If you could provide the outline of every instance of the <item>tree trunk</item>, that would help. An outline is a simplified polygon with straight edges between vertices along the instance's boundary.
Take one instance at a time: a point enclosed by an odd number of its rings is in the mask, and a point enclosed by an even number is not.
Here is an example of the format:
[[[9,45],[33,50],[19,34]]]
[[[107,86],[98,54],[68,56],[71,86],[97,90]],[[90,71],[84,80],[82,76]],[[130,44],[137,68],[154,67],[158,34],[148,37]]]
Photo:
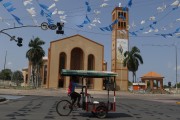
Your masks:
[[[33,64],[32,75],[32,82],[34,83],[32,83],[34,88],[36,88],[35,83],[35,66]]]
[[[133,82],[134,84],[134,72],[132,72]]]

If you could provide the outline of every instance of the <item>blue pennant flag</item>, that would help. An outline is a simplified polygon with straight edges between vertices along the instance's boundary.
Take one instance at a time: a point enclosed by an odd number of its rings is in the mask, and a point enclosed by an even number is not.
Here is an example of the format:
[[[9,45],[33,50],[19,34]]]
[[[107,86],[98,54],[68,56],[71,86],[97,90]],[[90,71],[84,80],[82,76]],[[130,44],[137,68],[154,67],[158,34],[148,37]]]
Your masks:
[[[9,12],[11,12],[15,10],[17,8],[15,8],[12,6],[6,10]]]
[[[115,19],[111,25],[112,25],[112,26],[118,23],[119,20],[117,19],[116,20]]]
[[[44,10],[41,10],[40,14],[42,15],[40,16],[44,16],[45,12],[44,14]]]
[[[86,14],[86,19],[90,24],[90,20]]]
[[[110,32],[111,31],[113,30],[112,25],[109,25]]]
[[[84,26],[82,25],[76,25],[77,27],[82,28]]]
[[[131,32],[129,31],[130,34],[136,36],[138,35],[134,32]]]
[[[145,29],[144,28],[140,28],[141,31]]]
[[[52,18],[47,18],[49,26],[51,24],[53,24],[54,20],[50,19]]]
[[[11,2],[7,2],[2,5],[6,8],[12,5],[12,3]]]
[[[157,24],[157,21],[154,21],[153,24]]]
[[[91,7],[89,6],[87,6],[87,12],[90,12],[91,11]]]
[[[52,15],[52,13],[50,12],[48,13],[43,13],[47,16],[45,17],[51,17]]]
[[[174,33],[178,33],[180,29],[180,26],[179,29],[178,27]]]
[[[39,6],[43,9],[47,11],[49,11],[48,8],[48,6],[44,5],[39,3]]]
[[[151,25],[148,26],[154,30],[155,28]]]
[[[13,14],[11,14],[15,19],[18,23],[18,24],[23,25],[23,23],[21,23],[20,18],[16,16]]]
[[[102,31],[104,31],[104,29],[102,28],[99,29]]]
[[[132,0],[129,0],[128,5],[128,7],[131,7],[132,5]]]
[[[177,7],[175,7],[171,10],[175,10],[178,9],[178,5]]]
[[[127,11],[127,7],[123,7],[122,9],[123,11]]]
[[[105,31],[106,30],[107,31],[111,31],[112,27],[108,26],[109,27],[101,27],[100,30]]]

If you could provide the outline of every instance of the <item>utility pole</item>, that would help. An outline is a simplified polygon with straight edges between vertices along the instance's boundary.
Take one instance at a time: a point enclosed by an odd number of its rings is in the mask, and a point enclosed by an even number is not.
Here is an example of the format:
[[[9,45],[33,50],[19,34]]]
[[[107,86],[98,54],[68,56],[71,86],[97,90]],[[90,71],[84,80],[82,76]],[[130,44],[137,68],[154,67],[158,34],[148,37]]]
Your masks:
[[[5,71],[6,67],[6,61],[7,53],[7,49],[5,55],[5,56],[4,69]]]
[[[176,94],[178,92],[177,87],[177,47],[178,46],[174,45],[176,53]]]

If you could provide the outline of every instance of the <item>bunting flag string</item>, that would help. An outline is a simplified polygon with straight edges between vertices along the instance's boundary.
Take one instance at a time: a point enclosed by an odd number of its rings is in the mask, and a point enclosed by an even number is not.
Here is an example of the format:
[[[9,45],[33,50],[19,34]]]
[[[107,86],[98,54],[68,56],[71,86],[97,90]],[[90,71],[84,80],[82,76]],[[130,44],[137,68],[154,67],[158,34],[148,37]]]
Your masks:
[[[87,13],[85,17],[85,18],[82,24],[79,25],[75,25],[80,28],[84,27],[84,25],[91,23],[91,22],[88,16],[87,17]],[[86,8],[87,6],[86,12],[91,12],[91,8],[88,1],[85,1]],[[92,23],[91,25],[93,25]],[[88,25],[88,27],[89,27],[89,26]]]
[[[177,35],[175,36],[179,37],[180,31],[180,27],[178,27],[174,32],[165,34],[161,33],[162,34],[156,34],[154,35],[165,37],[163,38],[172,37],[173,35]]]
[[[91,22],[87,15],[86,16],[82,24],[78,25],[75,25],[80,28],[84,27],[84,25],[90,23]]]
[[[89,2],[86,1],[85,4],[87,7],[87,12],[91,12],[91,7],[89,6]]]
[[[11,4],[13,3],[10,2],[6,2],[2,4],[6,10],[10,13],[17,22],[18,24],[23,25],[23,23],[22,23],[20,18],[13,14],[11,13],[15,10],[17,9]],[[3,2],[3,0],[0,0],[0,2]]]
[[[49,7],[43,4],[39,3],[38,3],[41,9],[41,13],[40,11],[41,16],[45,16],[48,22],[48,24],[53,24],[54,20],[51,18],[52,14],[53,13],[48,10]]]
[[[65,11],[59,10],[58,9],[56,6],[56,3],[52,3],[48,8],[48,10],[55,8],[54,9],[52,13],[52,15],[60,15],[57,17],[59,17],[61,22],[66,23],[67,23],[66,19],[67,15],[64,15]],[[53,0],[56,2],[58,2],[58,0]]]
[[[24,0],[23,3],[24,6],[26,10],[30,15],[32,20],[34,23],[34,24],[38,26],[38,22],[35,18],[37,14],[34,7],[32,7],[33,3],[32,4],[32,0]]]
[[[161,19],[165,17],[175,10],[177,10],[180,4],[179,5],[179,1],[178,3],[177,0],[176,1],[172,3],[172,4],[167,7],[162,8],[164,12],[165,8],[166,8],[166,9],[171,6],[172,6],[172,8],[168,13],[158,20],[154,19],[157,17],[153,16],[149,18],[150,21],[154,21],[152,23],[145,27],[141,28],[138,30],[131,32],[132,33],[136,33],[136,35],[135,34],[131,34],[136,36],[137,36],[137,34],[138,32],[143,30],[149,28],[149,31],[148,32],[144,32],[145,34],[153,32],[158,32],[159,30],[153,26],[155,25],[161,20],[163,20]],[[168,36],[175,35],[171,33],[167,34],[154,34],[156,35],[160,35],[164,37],[165,38]],[[146,21],[142,21],[140,22],[144,24],[145,22]],[[156,9],[161,9],[159,7]],[[165,26],[163,29],[165,30]],[[165,4],[164,6],[166,6]]]

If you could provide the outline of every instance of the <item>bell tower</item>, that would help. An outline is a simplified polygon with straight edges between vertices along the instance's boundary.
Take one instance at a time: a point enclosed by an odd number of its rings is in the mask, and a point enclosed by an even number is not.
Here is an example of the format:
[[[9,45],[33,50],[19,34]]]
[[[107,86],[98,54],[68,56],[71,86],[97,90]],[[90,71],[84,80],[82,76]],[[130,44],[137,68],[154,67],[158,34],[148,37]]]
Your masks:
[[[112,38],[111,63],[111,70],[117,73],[118,73],[118,77],[116,79],[116,88],[117,90],[126,91],[128,90],[128,71],[127,67],[123,67],[124,53],[126,51],[128,51],[128,41],[129,37],[128,24],[129,19],[128,16],[128,8],[118,7],[116,7],[112,12],[112,21],[118,21],[117,23],[112,26],[113,27],[112,34]]]

